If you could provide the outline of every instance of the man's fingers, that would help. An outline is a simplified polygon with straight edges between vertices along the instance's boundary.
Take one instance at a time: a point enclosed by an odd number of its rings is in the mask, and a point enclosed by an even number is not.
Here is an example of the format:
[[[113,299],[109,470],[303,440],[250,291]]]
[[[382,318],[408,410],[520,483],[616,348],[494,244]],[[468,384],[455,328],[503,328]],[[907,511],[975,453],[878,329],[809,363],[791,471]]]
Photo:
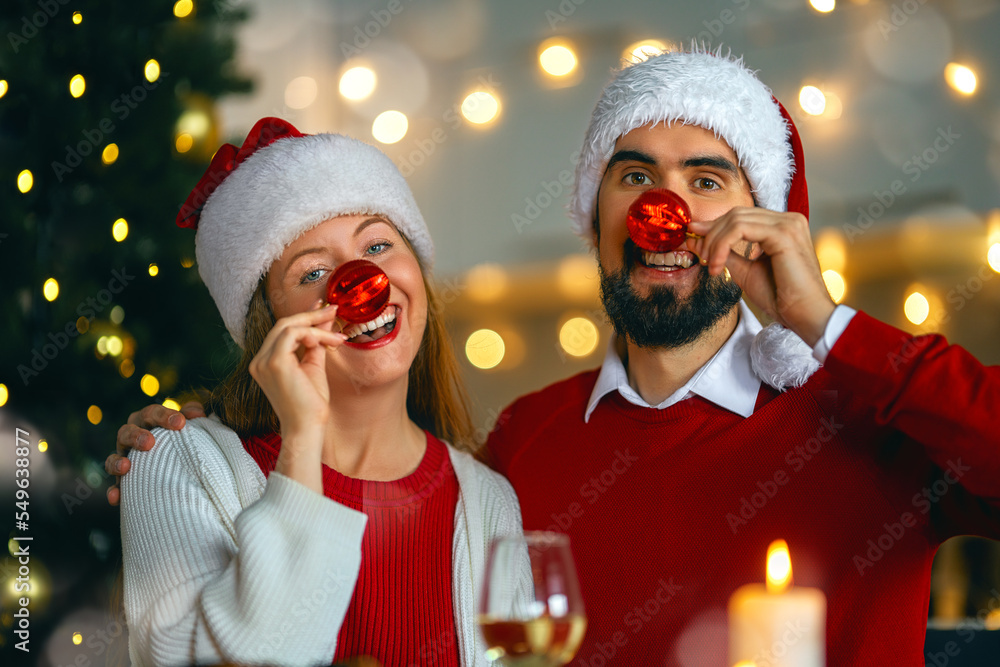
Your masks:
[[[117,485],[113,485],[108,488],[106,496],[109,504],[112,506],[118,506],[120,502],[120,489]]]
[[[126,424],[119,429],[116,445],[116,450],[118,454],[127,454],[129,449],[147,450],[151,449],[155,443],[155,438],[149,431],[134,425]]]
[[[152,404],[145,407],[138,413],[133,413],[130,417],[128,423],[144,429],[150,429],[157,426],[173,430],[180,430],[184,425],[186,420],[180,412],[171,409],[159,404]]]

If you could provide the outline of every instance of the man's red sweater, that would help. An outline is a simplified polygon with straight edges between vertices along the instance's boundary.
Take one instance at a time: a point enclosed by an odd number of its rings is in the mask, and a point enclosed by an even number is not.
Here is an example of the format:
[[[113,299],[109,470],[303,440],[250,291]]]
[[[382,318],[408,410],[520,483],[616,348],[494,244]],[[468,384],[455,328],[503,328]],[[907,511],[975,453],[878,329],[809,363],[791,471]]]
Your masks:
[[[958,534],[1000,535],[1000,367],[985,368],[967,353],[936,336],[915,338],[859,312],[834,347],[826,363],[803,387],[779,393],[762,384],[754,413],[745,419],[696,396],[661,410],[633,406],[615,392],[602,399],[587,424],[582,418],[598,372],[583,373],[516,401],[501,417],[488,443],[497,468],[508,477],[520,499],[525,529],[557,530],[570,534],[589,621],[585,641],[573,665],[727,665],[727,599],[742,584],[764,581],[766,548],[773,539],[786,539],[791,553],[795,585],[820,588],[828,598],[827,657],[829,666],[922,666],[932,559],[941,541]]]

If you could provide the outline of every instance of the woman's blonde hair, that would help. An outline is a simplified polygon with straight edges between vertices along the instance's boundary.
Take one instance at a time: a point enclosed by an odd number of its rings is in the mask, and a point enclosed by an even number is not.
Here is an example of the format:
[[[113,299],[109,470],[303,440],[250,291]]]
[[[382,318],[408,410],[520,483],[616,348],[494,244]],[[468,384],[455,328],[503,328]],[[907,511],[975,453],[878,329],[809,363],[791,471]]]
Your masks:
[[[423,266],[418,258],[427,299],[427,320],[421,344],[408,373],[407,408],[410,419],[420,427],[460,449],[475,451],[474,435],[467,394],[459,372],[457,361],[444,326],[440,302]],[[246,320],[244,349],[238,362],[230,374],[212,391],[207,407],[242,438],[280,432],[280,424],[267,398],[249,372],[249,366],[276,321],[266,295],[266,280],[262,277],[251,299]],[[403,237],[408,247],[410,242]]]

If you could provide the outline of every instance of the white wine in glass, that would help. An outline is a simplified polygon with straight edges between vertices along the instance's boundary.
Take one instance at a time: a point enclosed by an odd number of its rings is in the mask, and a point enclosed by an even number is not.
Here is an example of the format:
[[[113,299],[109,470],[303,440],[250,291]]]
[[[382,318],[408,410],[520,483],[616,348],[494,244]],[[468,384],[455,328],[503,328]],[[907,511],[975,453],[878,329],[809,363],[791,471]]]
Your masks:
[[[552,667],[568,663],[574,656],[582,641],[586,627],[586,619],[568,536],[551,532],[527,532],[522,536],[505,537],[497,540],[492,546],[487,564],[479,623],[487,648],[486,657],[512,667]]]

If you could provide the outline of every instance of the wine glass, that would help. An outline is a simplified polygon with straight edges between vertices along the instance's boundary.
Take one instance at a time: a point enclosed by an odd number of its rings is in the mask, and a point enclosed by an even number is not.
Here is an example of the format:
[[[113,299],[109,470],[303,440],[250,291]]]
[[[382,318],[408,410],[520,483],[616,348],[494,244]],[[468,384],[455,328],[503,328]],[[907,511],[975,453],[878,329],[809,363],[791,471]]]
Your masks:
[[[527,532],[522,535],[498,538],[493,544],[488,559],[478,621],[487,647],[486,657],[512,667],[549,667],[566,664],[573,658],[581,643],[586,629],[586,619],[568,536],[552,532]]]

